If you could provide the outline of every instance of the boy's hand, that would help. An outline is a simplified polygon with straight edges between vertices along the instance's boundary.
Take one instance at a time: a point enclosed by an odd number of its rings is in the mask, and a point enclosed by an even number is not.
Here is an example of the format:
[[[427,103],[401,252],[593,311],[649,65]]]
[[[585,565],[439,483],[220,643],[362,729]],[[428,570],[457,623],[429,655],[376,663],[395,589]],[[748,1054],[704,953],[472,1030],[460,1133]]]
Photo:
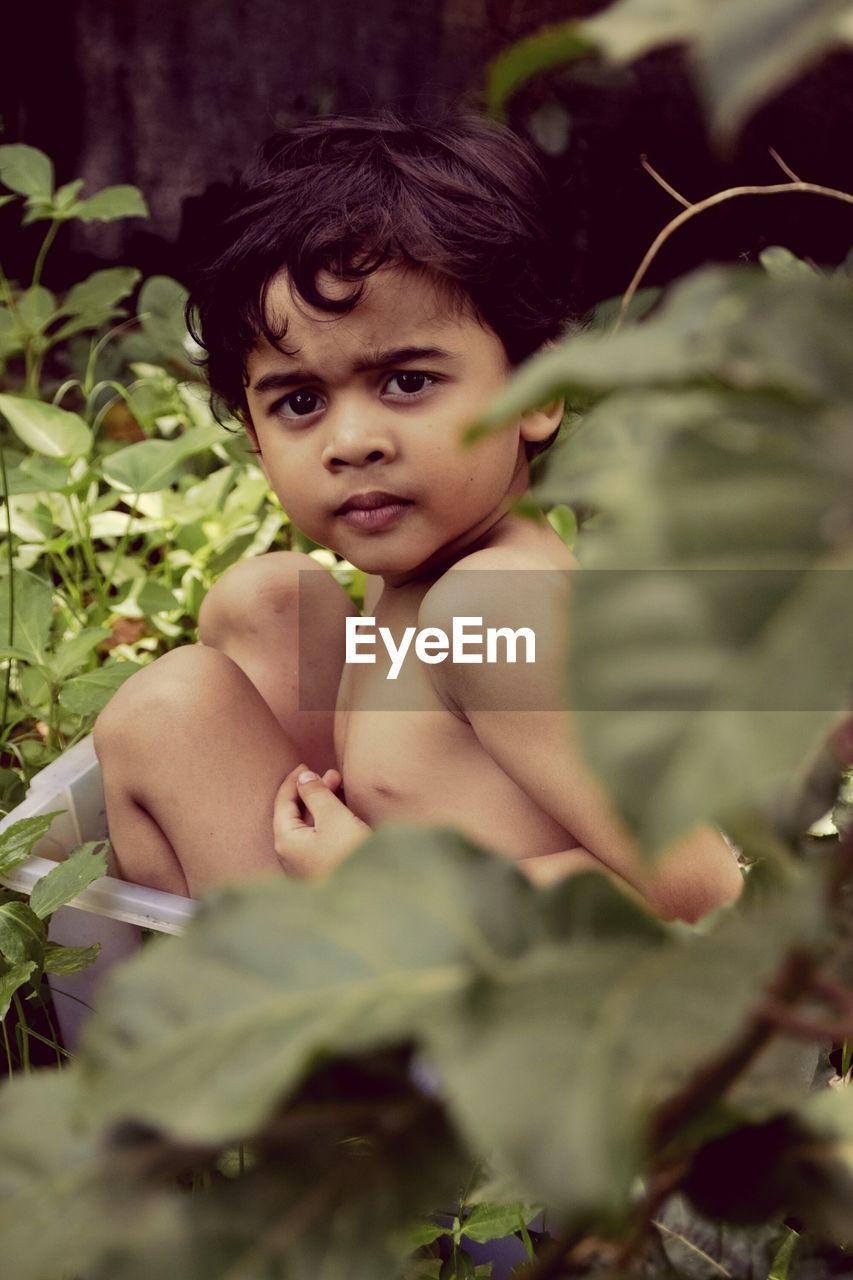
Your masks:
[[[286,776],[275,798],[273,825],[275,850],[288,874],[302,878],[313,878],[326,874],[347,857],[370,832],[368,825],[354,815],[334,793],[341,783],[340,773],[330,769],[321,778],[301,763]]]

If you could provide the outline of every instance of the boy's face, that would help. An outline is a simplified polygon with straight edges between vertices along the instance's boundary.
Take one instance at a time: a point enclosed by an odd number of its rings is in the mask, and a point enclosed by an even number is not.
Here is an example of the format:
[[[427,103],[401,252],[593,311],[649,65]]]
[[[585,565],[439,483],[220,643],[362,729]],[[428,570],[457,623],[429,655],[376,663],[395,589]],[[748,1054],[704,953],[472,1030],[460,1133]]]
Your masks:
[[[286,356],[263,338],[247,358],[249,429],[270,483],[293,522],[307,535],[367,572],[409,578],[454,555],[493,525],[528,484],[524,441],[545,439],[560,418],[537,412],[472,447],[462,447],[460,435],[501,387],[510,368],[500,339],[471,315],[453,310],[428,276],[404,268],[384,267],[368,278],[362,300],[351,313],[339,317],[312,308],[292,294],[286,274],[275,277],[268,292],[267,313],[274,326],[287,318]],[[324,292],[351,289],[326,277],[319,282]]]

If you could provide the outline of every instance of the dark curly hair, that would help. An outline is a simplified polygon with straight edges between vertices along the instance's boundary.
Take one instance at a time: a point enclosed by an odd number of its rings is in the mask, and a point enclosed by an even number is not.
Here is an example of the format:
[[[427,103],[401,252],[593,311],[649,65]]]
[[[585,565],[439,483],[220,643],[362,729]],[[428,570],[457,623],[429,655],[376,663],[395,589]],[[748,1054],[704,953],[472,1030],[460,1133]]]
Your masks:
[[[358,304],[367,277],[385,263],[425,270],[438,280],[452,304],[468,309],[498,335],[514,367],[560,333],[573,315],[569,294],[570,273],[557,223],[556,204],[538,157],[522,139],[489,118],[458,113],[428,122],[386,113],[373,118],[334,117],[307,122],[274,136],[265,147],[261,162],[234,188],[232,209],[215,228],[205,262],[197,272],[186,309],[189,328],[206,353],[205,364],[213,402],[240,417],[245,411],[246,357],[261,335],[280,345],[285,330],[273,331],[266,310],[266,293],[272,278],[285,269],[296,291],[312,307],[344,315]],[[317,284],[322,271],[354,285],[344,298],[325,297]]]

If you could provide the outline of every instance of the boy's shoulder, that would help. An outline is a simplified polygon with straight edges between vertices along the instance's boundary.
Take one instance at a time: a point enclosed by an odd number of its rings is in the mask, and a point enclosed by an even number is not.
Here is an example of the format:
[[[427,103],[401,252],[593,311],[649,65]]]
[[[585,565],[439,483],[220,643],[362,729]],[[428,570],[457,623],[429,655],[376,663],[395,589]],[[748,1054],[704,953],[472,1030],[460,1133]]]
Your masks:
[[[550,528],[544,537],[534,529],[521,531],[519,535],[467,553],[454,562],[426,592],[420,604],[418,618],[420,626],[438,626],[445,630],[453,616],[466,615],[482,616],[486,625],[522,625],[526,616],[538,615],[547,602],[565,601],[569,572],[577,568],[578,563],[572,553]]]

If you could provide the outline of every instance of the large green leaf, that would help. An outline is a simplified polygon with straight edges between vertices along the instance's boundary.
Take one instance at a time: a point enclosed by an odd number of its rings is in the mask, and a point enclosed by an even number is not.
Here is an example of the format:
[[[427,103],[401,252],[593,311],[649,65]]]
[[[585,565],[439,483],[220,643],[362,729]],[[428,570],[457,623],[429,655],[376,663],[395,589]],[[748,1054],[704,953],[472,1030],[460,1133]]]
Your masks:
[[[847,629],[853,625],[849,554],[844,549],[853,517],[853,434],[848,413],[799,408],[765,398],[695,391],[668,395],[650,393],[612,397],[599,406],[561,452],[543,487],[547,496],[591,502],[609,512],[586,548],[585,569],[575,580],[570,627],[573,647],[571,701],[585,750],[645,843],[653,848],[701,818],[716,816],[722,825],[745,805],[770,801],[841,712],[853,661]]]
[[[0,1022],[4,1019],[8,1012],[14,995],[22,986],[28,982],[37,968],[35,961],[26,961],[21,963],[9,964],[0,971]]]
[[[56,458],[75,458],[87,455],[91,447],[92,439],[91,430],[83,419],[78,415],[53,405],[29,398],[0,393],[0,410],[21,440],[37,453]]]
[[[101,627],[85,628],[76,635],[59,643],[54,650],[50,658],[49,665],[54,675],[60,679],[66,678],[81,666],[102,641],[109,637],[110,629]]]
[[[53,165],[49,158],[37,148],[21,144],[0,145],[0,179],[7,187],[21,194],[50,200],[53,190]]]
[[[7,471],[8,490],[10,494],[50,492],[59,492],[73,484],[67,463],[61,459],[34,454],[24,458],[18,466]]]
[[[57,1071],[43,1070],[11,1081],[0,1095],[0,1238],[5,1268],[18,1280],[34,1280],[91,1273],[95,1262],[114,1248],[137,1250],[159,1239],[176,1235],[181,1212],[179,1201],[142,1182],[132,1183],[127,1161],[115,1160],[106,1167],[93,1140],[81,1129],[77,1117],[77,1074],[71,1070]]]
[[[10,631],[9,596],[9,579],[5,576],[0,576],[0,643],[6,645],[11,637],[12,646],[27,653],[34,663],[43,663],[46,657],[53,616],[53,600],[51,588],[41,579],[26,571],[16,570],[13,577],[14,597],[13,626]]]
[[[715,0],[621,0],[578,25],[578,34],[614,61],[631,61],[659,47],[676,43],[688,44],[695,61],[713,126],[723,135],[731,135],[757,106],[783,88],[826,51],[850,38],[853,9],[849,0],[785,0]]]
[[[32,961],[37,971],[43,967],[47,937],[45,924],[26,903],[13,901],[0,904],[0,952],[6,960],[14,964],[25,964]]]
[[[404,1039],[440,1014],[452,994],[467,989],[478,975],[500,966],[523,947],[530,931],[539,929],[532,916],[533,890],[504,862],[478,853],[454,833],[386,827],[324,884],[282,880],[220,891],[210,897],[184,937],[149,949],[120,972],[87,1029],[85,1046],[94,1110],[103,1120],[130,1115],[193,1140],[227,1141],[254,1131],[308,1070],[318,1052],[350,1052]]]
[[[841,21],[853,13],[851,0],[749,0],[748,5],[736,0],[727,0],[712,13],[700,32],[695,51],[699,63],[700,77],[713,126],[723,135],[731,136],[754,109],[781,89],[842,39]]]
[[[98,327],[113,315],[117,304],[129,294],[139,281],[141,273],[133,268],[117,267],[97,271],[86,279],[71,288],[63,301],[62,310],[86,322],[87,327]]]
[[[7,827],[0,835],[0,875],[4,875],[12,870],[29,857],[35,844],[47,833],[54,819],[62,810],[55,810],[48,814],[19,820]]]
[[[139,669],[139,664],[129,660],[123,660],[105,664],[68,680],[62,687],[59,697],[62,707],[73,714],[84,716],[94,715],[103,708],[121,684]]]
[[[617,61],[631,61],[658,47],[692,41],[708,21],[712,6],[705,0],[618,0],[603,11],[579,24],[583,35],[609,57]]]
[[[728,267],[701,270],[682,279],[651,318],[613,333],[581,333],[522,365],[503,392],[480,418],[479,427],[499,426],[534,406],[545,404],[559,396],[598,397],[620,388],[687,386],[721,383],[735,389],[757,391],[773,388],[801,401],[853,402],[853,372],[845,339],[853,323],[853,290],[847,281],[812,278],[780,280],[752,268]]]
[[[34,887],[30,896],[30,906],[38,919],[44,919],[76,896],[94,880],[106,874],[107,866],[106,844],[103,840],[81,845],[49,871]]]
[[[148,209],[142,194],[136,187],[129,185],[119,185],[105,188],[77,204],[74,210],[74,216],[84,221],[109,221],[129,217],[148,217]]]
[[[177,476],[184,461],[195,454],[205,451],[225,437],[225,433],[220,427],[195,427],[175,440],[147,440],[127,446],[106,458],[103,465],[104,476],[110,485],[122,492],[143,493],[154,492],[169,486]]]
[[[654,1107],[688,1079],[710,1055],[720,1052],[745,1021],[789,947],[817,939],[821,925],[817,887],[804,880],[778,895],[726,916],[705,936],[671,936],[665,944],[593,935],[548,951],[538,949],[499,980],[484,983],[427,1025],[427,1053],[441,1079],[441,1092],[474,1150],[487,1151],[516,1174],[530,1195],[578,1217],[624,1214],[631,1201],[632,1182],[642,1169],[646,1125]]]

